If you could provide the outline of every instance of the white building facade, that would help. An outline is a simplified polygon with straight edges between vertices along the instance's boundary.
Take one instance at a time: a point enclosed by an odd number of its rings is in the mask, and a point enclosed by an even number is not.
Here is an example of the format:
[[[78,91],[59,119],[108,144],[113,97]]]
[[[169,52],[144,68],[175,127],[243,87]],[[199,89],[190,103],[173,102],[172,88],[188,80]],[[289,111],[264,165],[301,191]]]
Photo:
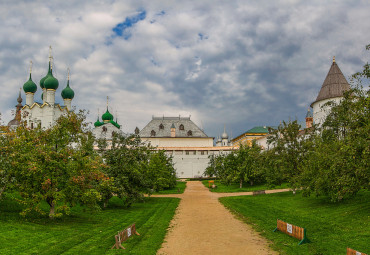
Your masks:
[[[149,143],[158,150],[165,150],[167,155],[171,155],[173,157],[173,161],[176,172],[178,178],[194,178],[203,176],[204,172],[208,165],[210,155],[218,155],[221,153],[228,153],[234,148],[229,146],[213,146],[213,137],[209,137],[188,117],[153,117],[152,119],[138,134],[143,141]],[[226,140],[227,133],[223,136]]]

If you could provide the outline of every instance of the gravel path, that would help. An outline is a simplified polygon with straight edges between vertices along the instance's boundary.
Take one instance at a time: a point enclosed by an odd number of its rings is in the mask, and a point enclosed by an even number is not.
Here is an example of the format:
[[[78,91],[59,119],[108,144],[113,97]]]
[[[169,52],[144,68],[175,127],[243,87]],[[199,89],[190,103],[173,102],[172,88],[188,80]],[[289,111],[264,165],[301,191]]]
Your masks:
[[[279,254],[270,249],[267,240],[263,238],[248,225],[235,218],[218,200],[219,197],[226,196],[252,195],[252,192],[234,193],[211,193],[200,181],[189,181],[183,194],[165,195],[154,195],[157,197],[177,197],[181,199],[178,209],[170,225],[170,229],[161,248],[158,252],[157,255],[214,254],[221,254],[226,255],[239,254],[256,255]],[[288,191],[286,190],[277,190],[273,192]],[[268,192],[265,193],[273,193],[272,191]]]

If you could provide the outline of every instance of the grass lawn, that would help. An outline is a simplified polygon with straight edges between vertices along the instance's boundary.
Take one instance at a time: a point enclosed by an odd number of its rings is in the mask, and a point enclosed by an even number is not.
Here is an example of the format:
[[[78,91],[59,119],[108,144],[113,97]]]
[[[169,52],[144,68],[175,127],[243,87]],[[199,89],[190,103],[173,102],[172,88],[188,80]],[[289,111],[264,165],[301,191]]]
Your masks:
[[[370,191],[360,191],[358,195],[351,200],[343,201],[339,203],[332,203],[326,198],[302,197],[300,191],[294,196],[291,192],[254,196],[224,197],[219,199],[225,206],[238,215],[268,239],[273,241],[273,247],[283,254],[300,254],[307,255],[331,254],[335,255],[342,254],[346,254],[347,247],[369,254],[370,250]],[[276,218],[278,218],[291,224],[306,228],[308,238],[313,242],[308,244],[298,245],[299,240],[279,232],[272,232],[276,225]]]
[[[184,191],[186,187],[186,182],[181,181],[177,181],[177,183],[176,187],[175,187],[171,189],[164,190],[153,193],[154,194],[182,194]]]
[[[216,185],[218,187],[214,189],[210,188],[209,189],[212,192],[222,193],[243,192],[262,190],[279,189],[288,188],[287,183],[284,183],[280,186],[270,187],[269,188],[267,184],[256,184],[252,186],[251,185],[247,183],[243,183],[243,187],[239,189],[239,183],[233,183],[229,185],[223,184],[218,180],[214,180]],[[208,188],[209,184],[208,181],[210,180],[203,180],[202,183]]]
[[[115,197],[111,199],[107,209],[94,213],[85,210],[81,207],[73,208],[71,215],[55,220],[50,220],[46,217],[36,215],[32,215],[28,218],[24,218],[19,215],[21,208],[17,203],[10,199],[8,194],[0,203],[0,254],[121,254],[155,254],[160,247],[164,238],[171,219],[172,219],[179,202],[178,198],[145,198],[145,202],[133,204],[131,208],[127,209],[122,206],[122,201]],[[136,221],[137,230],[140,236],[134,236],[130,238],[122,244],[127,250],[109,250],[115,242],[114,235],[121,231]]]

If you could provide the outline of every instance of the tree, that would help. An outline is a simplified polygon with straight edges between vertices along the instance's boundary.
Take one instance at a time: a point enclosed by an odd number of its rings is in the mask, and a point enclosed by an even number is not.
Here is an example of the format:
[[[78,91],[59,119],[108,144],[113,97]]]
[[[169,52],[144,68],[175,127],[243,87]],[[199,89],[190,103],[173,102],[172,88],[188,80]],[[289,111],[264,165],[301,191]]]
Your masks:
[[[152,181],[147,173],[148,166],[152,149],[149,145],[142,143],[139,137],[134,135],[125,136],[119,134],[115,134],[110,145],[100,143],[102,154],[107,166],[104,171],[111,178],[113,178],[114,193],[123,200],[128,207],[134,202],[142,198],[144,193],[148,193],[150,188],[152,187]]]
[[[24,215],[33,210],[44,213],[40,208],[41,202],[45,201],[50,205],[49,216],[51,218],[62,216],[64,213],[68,214],[71,206],[78,204],[83,204],[93,208],[97,208],[97,203],[101,198],[98,188],[102,181],[108,178],[100,171],[103,164],[102,160],[94,151],[92,147],[93,142],[93,138],[91,134],[84,131],[85,125],[85,115],[83,111],[78,114],[72,112],[65,116],[60,117],[51,128],[44,130],[39,127],[33,129],[29,129],[23,124],[17,128],[11,153],[17,160],[11,161],[16,188],[22,197],[19,201],[27,207],[22,214]]]
[[[307,154],[312,148],[312,136],[314,133],[313,129],[307,129],[303,132],[300,132],[300,126],[296,119],[295,121],[283,122],[279,125],[277,129],[272,129],[268,138],[268,143],[273,146],[271,153],[275,154],[275,156],[270,155],[270,157],[274,157],[278,160],[277,167],[281,168],[277,171],[283,176],[277,176],[277,178],[287,180],[295,195],[295,189],[300,188],[300,176],[302,172],[302,163]]]
[[[152,180],[151,189],[157,191],[172,188],[176,186],[176,172],[173,165],[172,158],[167,156],[163,150],[157,151],[152,151],[147,169],[147,174],[150,180]]]

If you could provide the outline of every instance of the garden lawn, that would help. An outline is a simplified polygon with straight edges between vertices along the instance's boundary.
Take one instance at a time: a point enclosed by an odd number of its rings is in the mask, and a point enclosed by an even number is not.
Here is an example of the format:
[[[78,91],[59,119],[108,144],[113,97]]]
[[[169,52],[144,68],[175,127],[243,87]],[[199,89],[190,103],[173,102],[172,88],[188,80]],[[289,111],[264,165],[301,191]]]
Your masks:
[[[253,196],[223,197],[219,200],[230,210],[240,216],[244,220],[249,223],[264,236],[273,242],[273,247],[283,254],[290,254],[294,255],[301,254],[308,255],[331,254],[335,255],[342,254],[346,254],[347,247],[369,254],[370,250],[370,191],[360,191],[357,196],[350,200],[343,201],[339,203],[332,203],[326,198],[306,197],[302,197],[299,191],[295,196],[290,192]],[[299,240],[280,232],[272,232],[276,226],[276,218],[278,218],[291,224],[306,228],[308,238],[313,242],[308,244],[298,245]]]
[[[111,199],[107,209],[94,213],[87,211],[82,207],[73,208],[70,216],[65,216],[59,219],[51,220],[45,217],[34,214],[27,218],[23,218],[19,213],[21,208],[15,201],[10,199],[8,194],[0,203],[0,254],[121,254],[155,254],[160,247],[164,239],[169,223],[172,218],[179,203],[179,199],[175,198],[145,198],[144,203],[136,203],[127,209],[122,206],[122,201],[115,197]],[[115,242],[114,235],[123,230],[135,221],[137,229],[141,236],[132,236],[127,241],[122,244],[127,250],[109,250]]]
[[[288,188],[288,184],[286,183],[281,184],[283,185],[271,187],[266,184],[256,184],[252,186],[248,183],[243,183],[243,187],[239,188],[240,183],[233,183],[229,185],[225,184],[222,184],[219,180],[215,180],[215,185],[218,187],[214,189],[210,188],[209,187],[209,180],[203,180],[202,182],[211,192],[224,193],[242,192],[246,192],[260,190],[281,189]]]
[[[186,182],[182,181],[177,181],[177,183],[175,187],[171,189],[167,189],[152,193],[155,194],[182,194],[184,191],[186,187]]]

